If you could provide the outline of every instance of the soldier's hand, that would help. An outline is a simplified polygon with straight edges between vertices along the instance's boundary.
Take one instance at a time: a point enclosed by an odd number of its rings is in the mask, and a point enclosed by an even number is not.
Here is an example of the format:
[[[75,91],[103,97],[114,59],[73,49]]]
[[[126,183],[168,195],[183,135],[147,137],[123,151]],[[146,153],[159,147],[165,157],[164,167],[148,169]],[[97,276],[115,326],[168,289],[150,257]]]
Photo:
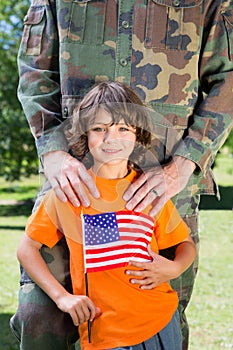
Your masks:
[[[153,205],[149,215],[155,216],[159,212],[167,201],[185,188],[191,175],[195,169],[196,164],[190,160],[182,157],[176,156],[173,161],[162,167],[157,167],[146,172],[139,177],[136,181],[131,184],[124,194],[123,199],[127,201],[126,209],[135,210],[140,212],[145,209],[149,204]]]
[[[88,207],[90,204],[88,197],[83,185],[85,184],[89,191],[95,198],[99,198],[99,192],[93,180],[87,171],[84,165],[73,157],[67,153],[63,151],[55,151],[47,153],[43,156],[44,169],[45,175],[50,183],[56,194],[61,201],[66,202],[67,198],[76,207],[81,205]]]

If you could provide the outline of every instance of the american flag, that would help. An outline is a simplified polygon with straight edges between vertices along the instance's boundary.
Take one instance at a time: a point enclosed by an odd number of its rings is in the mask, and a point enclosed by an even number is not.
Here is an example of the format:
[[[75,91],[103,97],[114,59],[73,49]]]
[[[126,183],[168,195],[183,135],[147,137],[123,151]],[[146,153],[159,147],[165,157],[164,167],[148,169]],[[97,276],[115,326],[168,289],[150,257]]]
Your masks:
[[[147,250],[147,247],[151,240],[154,224],[154,220],[148,215],[131,211],[121,211],[117,212],[112,212],[93,215],[84,214],[83,217],[84,254],[85,272],[90,272],[101,271],[126,266],[131,259],[142,262],[152,260]]]

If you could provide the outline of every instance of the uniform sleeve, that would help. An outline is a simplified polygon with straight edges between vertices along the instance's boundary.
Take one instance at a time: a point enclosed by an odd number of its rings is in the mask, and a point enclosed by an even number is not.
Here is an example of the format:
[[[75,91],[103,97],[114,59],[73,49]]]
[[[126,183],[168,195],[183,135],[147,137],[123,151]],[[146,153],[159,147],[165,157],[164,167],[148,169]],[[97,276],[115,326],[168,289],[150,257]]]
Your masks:
[[[61,125],[62,118],[60,100],[61,94],[60,89],[59,58],[59,46],[56,19],[56,0],[47,1],[45,0],[32,0],[32,3],[24,20],[24,27],[22,39],[18,54],[19,83],[18,90],[18,96],[29,124],[32,133],[36,141],[36,145],[39,157],[45,153],[56,150],[61,150],[68,151],[67,143],[63,133],[58,126]]]
[[[51,197],[51,191],[49,191],[40,205],[36,212],[31,215],[26,225],[26,233],[29,237],[38,242],[51,248],[63,237],[61,230],[59,231],[57,223],[57,219],[56,209],[49,197]],[[49,201],[49,209],[48,206],[48,199]]]
[[[233,79],[233,0],[223,0],[219,6],[219,1],[212,1],[211,8],[208,1],[205,10],[202,44],[199,62],[200,80],[200,102],[198,107],[195,111],[192,124],[189,128],[187,137],[185,137],[184,142],[177,150],[176,154],[192,160],[198,165],[201,170],[205,173],[211,165],[218,151],[225,141],[232,127],[233,107],[232,109],[233,93],[232,85]]]
[[[182,219],[178,212],[173,203],[169,200],[162,209],[156,217],[155,235],[157,242],[159,250],[165,249],[176,245],[180,243],[189,236],[189,231],[188,227]]]

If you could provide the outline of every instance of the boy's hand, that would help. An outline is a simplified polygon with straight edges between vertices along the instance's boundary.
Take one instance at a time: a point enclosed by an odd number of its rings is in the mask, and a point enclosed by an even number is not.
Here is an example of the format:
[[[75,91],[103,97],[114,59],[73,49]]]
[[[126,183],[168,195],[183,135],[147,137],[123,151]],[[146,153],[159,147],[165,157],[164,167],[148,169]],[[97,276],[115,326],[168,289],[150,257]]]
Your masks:
[[[73,321],[74,325],[78,326],[85,322],[89,321],[87,320],[93,321],[95,317],[99,315],[102,311],[97,307],[96,307],[89,297],[82,295],[74,295],[67,293],[67,294],[59,298],[58,302],[57,300],[57,305],[60,310],[64,312],[69,313]]]
[[[140,269],[141,270],[126,270],[127,275],[131,276],[130,283],[134,284],[138,284],[140,288],[145,290],[148,289],[152,289],[159,285],[172,279],[177,277],[176,265],[174,261],[169,260],[153,252],[150,246],[148,246],[148,251],[154,261],[150,262],[146,262],[144,263],[132,261],[129,262],[129,265]]]

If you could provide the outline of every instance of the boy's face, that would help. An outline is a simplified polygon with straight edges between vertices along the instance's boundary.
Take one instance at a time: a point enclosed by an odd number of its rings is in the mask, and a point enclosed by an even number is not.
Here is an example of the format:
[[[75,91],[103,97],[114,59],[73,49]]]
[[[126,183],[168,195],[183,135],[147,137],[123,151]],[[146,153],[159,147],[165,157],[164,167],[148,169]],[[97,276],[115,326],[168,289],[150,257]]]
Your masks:
[[[127,170],[128,159],[134,148],[136,139],[136,128],[126,125],[123,119],[117,124],[112,124],[112,118],[110,114],[106,111],[104,109],[100,109],[96,117],[93,125],[91,125],[90,129],[87,134],[88,138],[88,146],[94,160],[94,167],[97,167],[105,165],[109,167],[110,166],[116,166],[119,168],[125,167]]]

